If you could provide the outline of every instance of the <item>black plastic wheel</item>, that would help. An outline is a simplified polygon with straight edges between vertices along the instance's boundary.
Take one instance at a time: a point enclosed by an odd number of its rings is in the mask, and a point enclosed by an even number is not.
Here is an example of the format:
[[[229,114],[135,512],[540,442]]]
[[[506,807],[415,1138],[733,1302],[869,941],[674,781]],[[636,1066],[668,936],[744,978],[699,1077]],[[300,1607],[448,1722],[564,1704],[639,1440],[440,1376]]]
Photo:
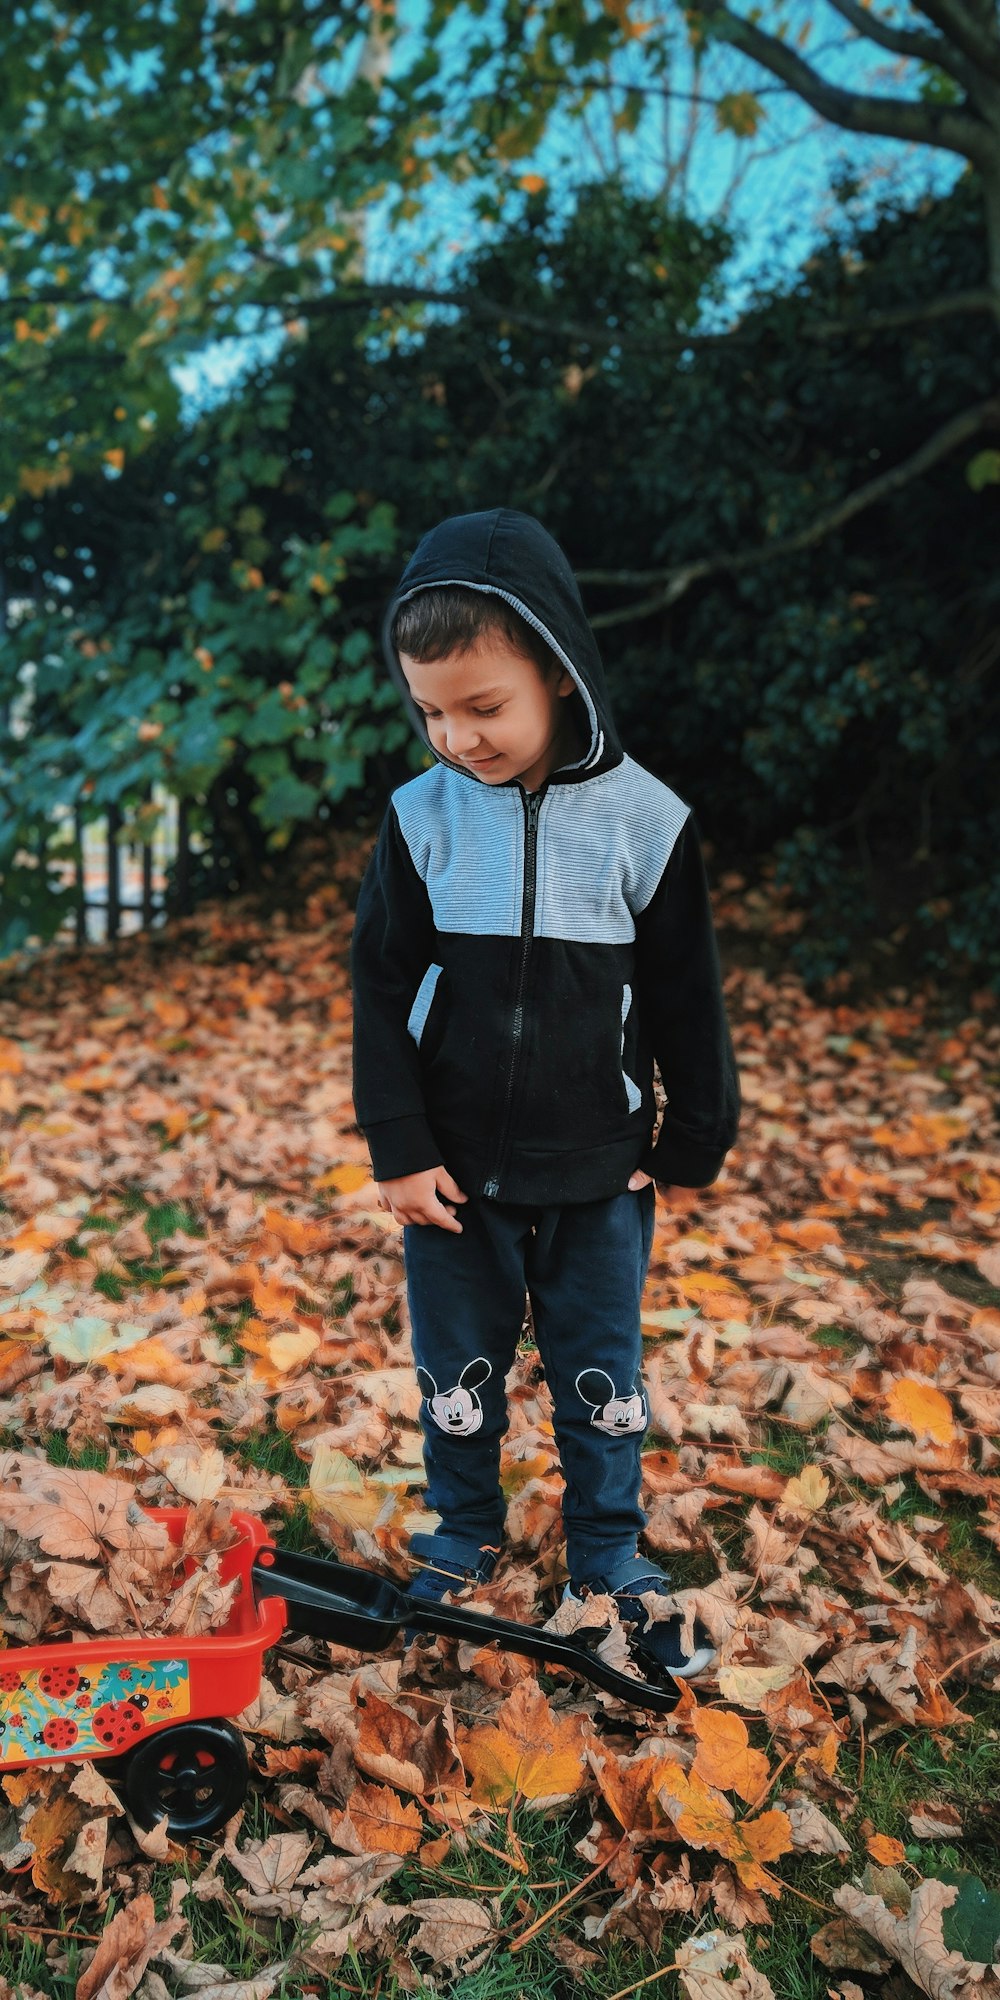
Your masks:
[[[131,1751],[124,1771],[123,1786],[127,1807],[138,1824],[148,1831],[165,1817],[171,1835],[182,1839],[219,1830],[238,1808],[246,1794],[249,1765],[243,1738],[230,1722],[220,1719],[178,1723],[146,1739]]]

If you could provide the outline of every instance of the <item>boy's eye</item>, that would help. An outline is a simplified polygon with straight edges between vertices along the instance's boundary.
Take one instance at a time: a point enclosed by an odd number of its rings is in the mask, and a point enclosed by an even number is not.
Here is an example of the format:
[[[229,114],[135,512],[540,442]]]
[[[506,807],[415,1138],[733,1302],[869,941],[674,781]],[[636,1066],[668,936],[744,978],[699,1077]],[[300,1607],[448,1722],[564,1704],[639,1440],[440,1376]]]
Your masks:
[[[492,716],[499,712],[501,703],[491,708],[484,710],[473,711],[478,715],[487,716]]]

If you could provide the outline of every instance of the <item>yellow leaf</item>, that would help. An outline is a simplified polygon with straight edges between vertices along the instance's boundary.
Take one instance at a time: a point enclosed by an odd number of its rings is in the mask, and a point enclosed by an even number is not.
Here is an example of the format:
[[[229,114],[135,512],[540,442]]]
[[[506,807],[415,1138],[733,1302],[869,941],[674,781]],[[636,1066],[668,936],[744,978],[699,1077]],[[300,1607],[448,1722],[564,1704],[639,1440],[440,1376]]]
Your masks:
[[[282,1374],[287,1373],[307,1359],[320,1344],[320,1336],[310,1328],[300,1327],[293,1329],[287,1329],[277,1333],[267,1341],[266,1356],[272,1367]]]
[[[927,1436],[936,1444],[947,1445],[955,1440],[956,1428],[948,1399],[940,1390],[923,1380],[905,1376],[895,1381],[886,1399],[887,1414],[916,1437]]]
[[[310,1467],[308,1487],[305,1496],[314,1507],[341,1525],[371,1529],[385,1502],[385,1492],[365,1480],[360,1470],[340,1451],[320,1442],[315,1449]]]
[[[830,1493],[830,1481],[820,1469],[813,1465],[807,1465],[802,1473],[789,1478],[781,1495],[780,1506],[786,1512],[814,1515],[825,1505]]]
[[[356,1191],[372,1178],[369,1167],[360,1163],[347,1161],[339,1163],[314,1180],[313,1185],[316,1189],[323,1190],[332,1188],[341,1193],[351,1193]]]
[[[470,1781],[471,1798],[480,1805],[507,1805],[517,1793],[532,1802],[563,1800],[575,1794],[584,1784],[587,1725],[581,1716],[556,1717],[538,1683],[524,1681],[502,1705],[493,1724],[457,1730],[457,1741]]]

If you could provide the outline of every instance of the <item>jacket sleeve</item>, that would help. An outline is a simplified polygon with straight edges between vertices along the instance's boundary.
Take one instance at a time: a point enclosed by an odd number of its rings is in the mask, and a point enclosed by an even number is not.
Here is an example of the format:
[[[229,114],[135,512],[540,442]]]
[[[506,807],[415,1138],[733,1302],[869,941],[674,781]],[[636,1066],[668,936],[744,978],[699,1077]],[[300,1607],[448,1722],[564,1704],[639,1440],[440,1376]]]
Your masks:
[[[741,1105],[739,1077],[722,990],[722,978],[704,862],[693,816],[689,814],[650,902],[636,920],[636,965],[640,1015],[652,1024],[653,1048],[667,1100],[657,1141],[636,1164],[660,1183],[694,1187],[708,1186],[716,1178],[737,1135]]]
[[[433,917],[428,892],[415,867],[390,800],[359,893],[349,955],[353,998],[353,1095],[356,1119],[368,1143],[375,1180],[397,1178],[442,1164],[441,1152],[428,1123],[417,1044],[406,1026],[417,990],[435,954]]]

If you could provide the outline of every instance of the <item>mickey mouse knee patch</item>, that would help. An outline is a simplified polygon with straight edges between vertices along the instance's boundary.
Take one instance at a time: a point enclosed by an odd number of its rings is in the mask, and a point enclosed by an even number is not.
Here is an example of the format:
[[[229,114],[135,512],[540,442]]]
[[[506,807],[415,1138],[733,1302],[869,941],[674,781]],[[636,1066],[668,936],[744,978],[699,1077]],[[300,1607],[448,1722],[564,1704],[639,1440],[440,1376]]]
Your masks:
[[[580,1372],[576,1377],[575,1386],[582,1399],[591,1409],[590,1424],[609,1435],[644,1433],[648,1420],[648,1410],[638,1375],[631,1390],[619,1392],[610,1376],[603,1370],[591,1368]]]
[[[437,1427],[446,1434],[462,1437],[472,1435],[482,1427],[483,1411],[477,1390],[492,1374],[492,1364],[484,1357],[477,1357],[464,1367],[456,1385],[445,1391],[439,1391],[434,1378],[421,1366],[416,1371],[418,1384],[426,1400],[430,1417]]]

